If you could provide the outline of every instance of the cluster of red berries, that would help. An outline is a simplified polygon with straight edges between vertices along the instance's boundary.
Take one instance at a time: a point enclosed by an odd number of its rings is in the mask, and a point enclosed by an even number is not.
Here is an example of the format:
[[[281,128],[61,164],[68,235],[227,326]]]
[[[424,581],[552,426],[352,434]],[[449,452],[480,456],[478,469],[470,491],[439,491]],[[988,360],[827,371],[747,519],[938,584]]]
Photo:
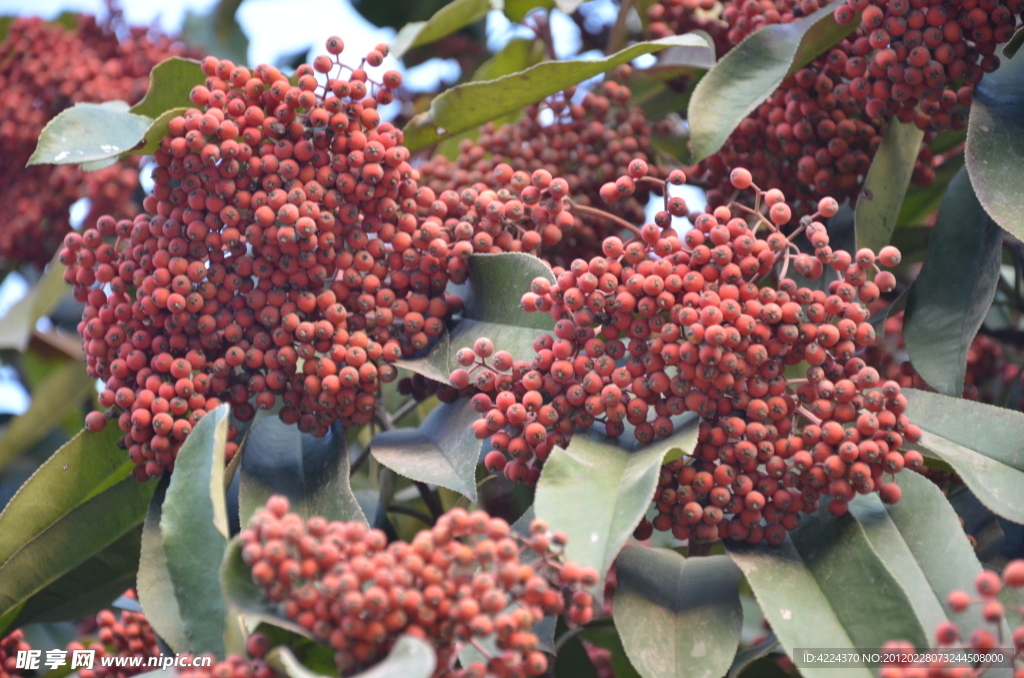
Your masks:
[[[582,568],[562,558],[565,534],[549,532],[544,521],[534,520],[526,537],[512,531],[506,522],[479,511],[452,510],[440,517],[433,528],[418,533],[411,543],[398,541],[388,544],[384,534],[359,522],[330,522],[317,516],[306,520],[289,511],[288,499],[276,495],[240,535],[243,561],[251,567],[253,580],[282,613],[334,648],[336,665],[344,677],[382,660],[400,634],[416,635],[435,646],[438,664],[435,677],[541,676],[548,667],[531,628],[545,616],[566,613],[571,624],[586,624],[592,617],[592,596],[581,588],[595,585],[599,574],[592,568]],[[454,668],[460,649],[471,644],[487,657],[487,662]],[[490,653],[480,641],[493,638],[499,651]]]
[[[89,373],[107,383],[99,399],[109,417],[117,417],[138,478],[154,477],[172,468],[177,449],[199,419],[220,402],[231,402],[235,417],[243,422],[282,399],[281,420],[323,436],[333,421],[364,425],[373,417],[379,385],[398,376],[393,362],[422,348],[445,330],[443,320],[460,302],[444,293],[449,280],[464,281],[464,263],[449,256],[449,234],[440,221],[448,204],[417,185],[400,130],[381,120],[376,106],[390,102],[402,76],[396,71],[384,72],[380,83],[369,78],[366,67],[380,67],[388,48],[381,44],[352,68],[340,63],[343,41],[335,36],[326,41],[329,54],[297,69],[295,86],[275,67],[263,65],[253,71],[209,56],[201,62],[208,81],[190,93],[196,107],[170,121],[168,134],[155,154],[155,192],[144,200],[145,212],[131,221],[104,217],[82,234],[70,233],[59,256],[76,299],[87,303],[79,331],[85,343]],[[95,411],[85,419],[90,430],[102,429],[106,415]],[[433,216],[417,217],[418,209],[429,210]]]
[[[24,652],[32,649],[30,645],[24,640],[24,633],[20,630],[15,630],[0,639],[0,678],[18,678],[27,674],[26,670],[17,668],[17,660],[18,652]]]
[[[577,103],[571,102],[576,88],[571,88],[542,102],[528,106],[519,121],[497,127],[492,122],[482,127],[478,140],[462,140],[456,162],[438,154],[420,166],[421,183],[437,191],[463,191],[468,187],[480,194],[488,190],[499,192],[508,183],[495,169],[502,164],[527,177],[539,169],[563,179],[577,208],[573,214],[564,214],[556,221],[529,219],[507,226],[504,242],[497,238],[494,244],[503,251],[538,251],[546,261],[563,265],[578,257],[588,257],[598,253],[595,247],[605,238],[622,230],[615,221],[585,209],[601,204],[599,190],[605,183],[626,172],[626,165],[635,158],[650,160],[657,152],[651,145],[652,126],[640,109],[629,105],[631,94],[629,88],[610,79],[602,84],[600,93],[589,92]],[[609,208],[614,215],[631,222],[642,221],[651,187],[642,184],[634,195]],[[615,77],[627,79],[632,69],[627,65],[616,69]],[[663,168],[652,166],[651,175],[662,178]]]
[[[155,632],[143,613],[121,610],[119,616],[110,610],[101,610],[87,623],[92,628],[90,635],[95,635],[95,640],[90,642],[74,641],[68,645],[68,651],[88,649],[97,651],[93,669],[79,669],[80,678],[125,678],[148,671],[146,664],[149,658],[160,656],[161,652],[156,640]],[[99,659],[111,656],[141,659],[140,664],[133,666],[129,660],[124,665],[106,666]],[[135,599],[135,592],[130,590],[125,594]]]
[[[948,595],[948,604],[955,613],[962,613],[975,604],[982,606],[982,617],[993,628],[979,628],[972,630],[966,638],[957,624],[949,621],[941,623],[936,630],[936,647],[944,649],[968,649],[980,654],[987,653],[996,648],[1010,648],[1012,641],[1013,656],[1009,660],[1009,666],[1019,678],[1024,672],[1024,624],[1017,626],[1010,639],[1004,639],[1002,625],[1007,621],[1005,605],[997,598],[1004,585],[1017,589],[1024,589],[1024,560],[1009,561],[1001,575],[987,570],[977,576],[974,583],[979,599],[974,599],[967,591],[957,590]],[[993,663],[955,665],[937,661],[931,664],[908,662],[891,663],[883,666],[879,675],[883,678],[937,678],[949,676],[960,678],[976,678],[985,674]],[[910,657],[918,653],[912,645],[905,641],[891,641],[883,647],[895,654]],[[1024,621],[1024,608],[1017,608],[1016,611]],[[1007,664],[1000,664],[1000,668],[1007,669]]]
[[[74,30],[35,17],[13,19],[0,51],[0,216],[0,263],[31,263],[41,267],[48,262],[70,228],[69,207],[82,197],[90,200],[89,224],[101,214],[113,212],[122,217],[133,217],[140,209],[132,197],[138,186],[136,162],[122,163],[94,172],[85,172],[73,166],[48,166],[24,167],[36,146],[42,128],[61,111],[77,103],[122,100],[137,104],[147,91],[151,69],[162,60],[186,52],[182,44],[146,28],[124,26],[115,18],[100,26],[93,16],[81,15]]]
[[[703,30],[713,39],[719,58],[749,35],[767,24],[787,24],[813,13],[826,3],[815,0],[731,0],[724,4],[720,12],[715,12],[715,3],[711,0],[660,0],[647,8],[648,34],[655,39],[684,34],[696,30]]]
[[[849,23],[860,14],[860,28],[829,51],[782,83],[777,91],[739,125],[721,151],[688,170],[708,191],[711,208],[729,201],[728,171],[737,166],[749,167],[758,182],[777,186],[794,198],[797,209],[810,212],[816,199],[829,194],[840,200],[855,198],[890,118],[894,117],[927,131],[926,145],[937,131],[962,128],[974,85],[1000,64],[994,48],[1013,34],[1024,5],[1020,0],[976,2],[929,2],[925,0],[851,0],[834,11],[838,23]],[[787,23],[819,8],[815,0],[795,4],[753,0],[732,3],[716,18],[709,18],[691,1],[665,0],[649,9],[654,37],[700,28],[711,30],[722,54],[750,32],[768,23]],[[934,178],[932,155],[925,146],[915,167],[914,182],[926,185]]]
[[[613,236],[603,242],[604,257],[574,261],[568,269],[554,268],[555,284],[538,277],[522,299],[525,310],[549,312],[556,321],[554,336],[544,335],[535,342],[536,359],[519,362],[484,338],[455,355],[462,368],[450,375],[457,389],[473,384],[480,392],[470,402],[484,416],[473,425],[478,438],[490,438],[493,449],[484,459],[488,469],[531,484],[554,445],[565,446],[574,431],[600,423],[609,436],[620,437],[628,430],[641,444],[672,435],[674,416],[690,411],[700,414],[699,444],[692,459],[682,459],[664,468],[655,501],[660,515],[637,528],[640,539],[652,529],[671,530],[677,538],[762,540],[778,543],[799,524],[799,511],[813,512],[823,494],[831,496],[830,509],[840,515],[856,494],[879,491],[886,502],[899,500],[899,486],[883,482],[883,475],[924,464],[919,452],[899,453],[905,437],[913,442],[920,433],[905,417],[906,401],[897,382],[885,381],[856,354],[876,340],[866,307],[895,286],[893,275],[878,268],[900,263],[897,248],[850,253],[830,248],[825,226],[813,218],[834,216],[839,206],[829,197],[787,237],[780,231],[793,217],[781,190],[759,190],[746,169],[731,172],[736,191],[753,190],[752,208],[735,205],[701,215],[681,237],[670,225],[672,216],[686,215],[685,202],[668,194],[669,186],[684,183],[682,171],[672,171],[664,187],[666,208],[628,244]],[[790,266],[810,280],[821,278],[826,264],[841,276],[824,291],[798,287],[786,274]],[[634,161],[627,174],[601,191],[609,196],[629,194],[629,188],[645,175],[646,163]],[[804,232],[816,253],[800,253],[791,240]],[[808,362],[803,379],[787,378],[786,368]],[[779,285],[757,286],[776,273]]]
[[[1002,392],[1021,377],[1021,369],[1007,360],[1006,349],[996,339],[979,333],[972,341],[968,350],[963,395],[965,399],[992,403],[996,402]],[[877,342],[866,350],[865,359],[872,365],[876,366],[883,378],[894,380],[905,388],[928,389],[928,386],[916,371],[910,361],[902,335],[904,314],[901,312],[885,320],[884,334],[878,337]]]

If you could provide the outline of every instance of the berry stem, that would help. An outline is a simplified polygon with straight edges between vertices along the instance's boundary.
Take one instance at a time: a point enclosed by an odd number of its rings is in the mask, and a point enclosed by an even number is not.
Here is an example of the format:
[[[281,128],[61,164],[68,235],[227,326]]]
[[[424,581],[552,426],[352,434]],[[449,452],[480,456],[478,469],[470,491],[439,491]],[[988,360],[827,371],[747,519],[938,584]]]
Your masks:
[[[609,220],[625,228],[639,237],[642,231],[636,226],[621,218],[600,209],[581,205],[571,200],[568,200],[569,207],[573,211]]]

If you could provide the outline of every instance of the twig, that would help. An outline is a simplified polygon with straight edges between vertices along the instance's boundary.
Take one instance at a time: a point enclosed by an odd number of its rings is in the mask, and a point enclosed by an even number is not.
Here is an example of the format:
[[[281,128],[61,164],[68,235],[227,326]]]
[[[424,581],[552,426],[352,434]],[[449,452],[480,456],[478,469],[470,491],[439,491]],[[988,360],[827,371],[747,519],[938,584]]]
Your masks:
[[[628,14],[633,5],[633,0],[622,0],[616,21],[611,30],[605,52],[607,56],[620,50],[625,38],[625,31]]]
[[[393,413],[390,416],[392,422],[398,422],[407,414],[416,408],[420,403],[411,397],[405,402]]]
[[[370,455],[371,451],[371,446],[367,445],[365,449],[360,454],[350,466],[350,476],[355,474],[361,466],[367,459]]]
[[[556,655],[565,643],[581,633],[585,627],[583,626],[577,626],[567,631],[561,635],[554,645],[554,650]]]
[[[611,221],[627,229],[639,237],[642,231],[636,226],[621,218],[600,209],[581,205],[570,200],[568,202],[571,210],[586,214]]]
[[[413,481],[422,499],[430,511],[433,517],[431,524],[439,518],[445,512],[438,498],[430,489],[425,482],[418,481]]]

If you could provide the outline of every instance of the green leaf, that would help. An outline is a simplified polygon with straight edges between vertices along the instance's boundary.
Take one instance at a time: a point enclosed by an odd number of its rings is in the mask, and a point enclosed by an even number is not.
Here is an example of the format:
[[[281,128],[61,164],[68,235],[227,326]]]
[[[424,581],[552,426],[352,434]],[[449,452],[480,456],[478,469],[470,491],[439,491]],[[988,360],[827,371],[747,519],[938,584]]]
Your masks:
[[[460,367],[454,357],[459,348],[472,346],[479,337],[487,337],[493,340],[496,350],[508,350],[515,360],[530,360],[534,355],[533,342],[536,337],[553,331],[554,322],[549,313],[523,311],[520,302],[522,295],[529,291],[532,280],[537,277],[544,277],[553,282],[554,278],[550,268],[537,257],[520,253],[477,254],[470,257],[467,287],[468,291],[461,320],[432,346],[425,357],[409,360],[398,360],[395,365],[447,384],[451,372]]]
[[[505,0],[504,5],[504,12],[507,18],[514,22],[521,22],[530,11],[539,8],[547,10],[555,7],[555,0]]]
[[[401,29],[392,43],[390,54],[399,59],[411,49],[433,42],[485,17],[491,9],[501,10],[503,6],[502,0],[454,0],[437,11],[429,20],[407,24]]]
[[[29,160],[27,165],[52,164],[76,164],[116,157],[138,145],[153,122],[151,118],[129,112],[124,102],[108,102],[103,104],[80,103],[59,113],[43,128],[35,151]]]
[[[1024,26],[1016,30],[1014,34],[1003,49],[1003,54],[1007,59],[1011,59],[1017,52],[1024,43]]]
[[[902,202],[906,194],[924,133],[912,123],[905,124],[894,118],[890,122],[866,176],[863,188],[857,199],[855,217],[857,248],[867,247],[876,252],[889,243],[899,215]]]
[[[103,430],[95,433],[83,430],[57,451],[21,486],[0,514],[0,563],[6,562],[25,544],[64,518],[82,503],[129,476],[133,464],[126,459],[126,452],[117,448],[116,443],[123,435],[115,421],[110,421]]]
[[[407,428],[378,433],[371,442],[371,453],[379,463],[401,475],[414,480],[441,486],[460,493],[476,503],[477,499],[475,472],[483,442],[476,438],[471,425],[480,416],[471,408],[469,398],[453,403],[443,403],[434,408],[417,430]]]
[[[546,461],[537,484],[534,507],[537,516],[547,521],[551,529],[563,531],[568,537],[565,557],[583,566],[593,566],[603,577],[650,506],[657,484],[660,468],[667,454],[675,449],[690,455],[697,443],[697,419],[686,419],[672,436],[631,450],[593,430],[575,434],[566,450],[556,446]]]
[[[249,40],[234,16],[243,0],[221,0],[207,14],[201,14],[187,10],[181,31],[182,39],[189,45],[202,46],[206,53],[222,59],[229,59],[238,66],[248,63]]]
[[[727,556],[685,558],[671,550],[628,545],[615,561],[618,585],[615,594],[614,621],[631,662],[644,678],[720,678],[729,670],[739,643],[743,617],[737,587],[743,575]]]
[[[610,664],[617,678],[640,678],[640,675],[632,665],[627,657],[618,633],[610,619],[590,623],[581,634],[584,640],[596,646],[609,650],[611,654]]]
[[[223,474],[229,407],[225,404],[206,414],[193,429],[178,452],[162,509],[160,523],[167,569],[176,595],[189,652],[198,653],[210,652],[221,658],[225,655],[224,640],[227,618],[227,608],[220,589],[219,570],[225,552],[228,530]]]
[[[544,62],[520,72],[489,81],[465,83],[450,89],[433,99],[430,110],[415,117],[405,127],[405,144],[412,152],[516,110],[643,55],[673,46],[691,47],[703,59],[711,48],[704,39],[696,35],[683,35],[634,44],[610,56],[593,60],[572,60]]]
[[[766,656],[776,649],[779,644],[777,639],[774,634],[770,634],[763,640],[757,644],[737,652],[728,672],[726,678],[736,678],[749,666],[758,660]]]
[[[289,678],[324,678],[319,674],[310,670],[301,663],[287,646],[280,646],[274,648],[267,653],[266,658],[266,663],[280,674]]]
[[[952,618],[962,628],[976,628],[988,625],[982,620],[982,606],[973,606],[963,613],[954,613],[948,604],[948,596],[953,590],[967,590],[983,568],[965,534],[955,511],[940,489],[925,477],[913,472],[901,472],[894,477],[902,492],[901,500],[895,504],[882,506],[874,495],[859,497],[851,505],[850,509],[863,525],[877,551],[885,556],[888,552],[879,533],[898,531],[898,536],[917,564],[915,569],[906,561],[886,560],[890,567],[901,580],[920,611],[923,606],[918,603],[921,587],[928,588],[941,609],[923,618],[926,629],[932,631],[939,621]],[[870,517],[863,509],[872,504]],[[887,521],[881,514],[882,510],[887,514]]]
[[[554,659],[552,670],[554,678],[600,678],[596,669],[579,637],[571,635],[562,642]]]
[[[288,630],[306,638],[314,639],[310,631],[280,614],[276,607],[264,597],[263,593],[253,582],[251,570],[242,559],[242,548],[237,537],[229,542],[220,570],[221,594],[232,611],[249,619],[253,619]]]
[[[694,162],[702,160],[718,150],[741,122],[778,88],[781,82],[854,31],[858,25],[857,19],[845,26],[836,23],[832,13],[843,0],[836,1],[793,23],[767,25],[754,33],[722,57],[702,79],[693,92],[688,110]]]
[[[975,88],[970,113],[965,151],[965,160],[975,192],[986,211],[1000,226],[1018,238],[1024,238],[1024,194],[1020,189],[1020,169],[1024,164],[1024,120],[1020,113],[1024,105],[1024,59],[1016,58],[1003,63],[997,71],[985,75]]]
[[[359,674],[353,678],[429,678],[434,672],[437,661],[434,649],[425,641],[410,635],[403,635],[398,638],[387,657],[372,668]]]
[[[95,388],[95,380],[87,374],[84,363],[70,360],[51,373],[33,392],[30,406],[22,415],[15,417],[0,438],[0,469],[41,440],[69,414],[80,408]]]
[[[5,15],[0,17],[0,44],[6,39],[11,25],[17,16]]]
[[[378,27],[390,27],[397,30],[410,21],[426,21],[437,11],[446,4],[447,0],[389,0],[383,3],[376,0],[353,0],[352,5],[363,17]]]
[[[957,398],[963,393],[968,350],[992,303],[999,277],[1003,232],[982,208],[972,189],[966,170],[961,170],[951,184],[942,203],[929,241],[927,255],[920,273],[910,289],[904,318],[903,335],[911,361],[919,374],[935,391]]]
[[[833,648],[837,650],[880,647],[889,640],[902,638],[921,648],[929,647],[930,630],[923,627],[904,588],[872,547],[863,526],[850,514],[835,519],[824,506],[818,513],[806,517],[801,527],[790,534],[782,546],[726,542],[727,551],[743,572],[766,618],[780,642],[792,656],[796,648]],[[833,675],[831,667],[800,667],[801,676],[816,678]],[[872,670],[865,668],[847,668],[845,676],[872,676]]]
[[[66,267],[58,262],[55,255],[39,282],[0,319],[0,349],[12,349],[23,354],[28,347],[29,341],[39,319],[52,311],[64,296],[70,294],[70,287],[62,280]]]
[[[29,624],[80,620],[106,607],[126,590],[135,584],[140,548],[141,526],[137,526],[116,541],[51,583],[27,600],[19,612],[14,624],[19,627]]]
[[[4,531],[1,544],[5,552],[14,551],[0,562],[0,617],[4,616],[83,564],[132,531],[142,522],[156,482],[142,483],[130,476],[68,510],[46,511],[53,519],[24,530],[24,520],[14,520],[14,532]],[[48,501],[63,504],[63,497],[47,494],[33,498],[38,502]],[[27,532],[27,538],[19,536]]]
[[[272,495],[279,494],[288,497],[292,511],[306,518],[321,516],[330,521],[367,521],[352,491],[349,480],[350,471],[345,429],[339,425],[332,428],[322,439],[301,433],[297,426],[285,424],[277,416],[269,416],[254,424],[248,437],[242,459],[239,492],[239,523],[244,526]]]
[[[159,148],[162,140],[169,132],[169,124],[172,119],[185,113],[188,109],[185,107],[177,107],[165,111],[154,119],[144,135],[141,146],[131,152],[132,154],[141,155],[153,155]],[[92,169],[83,165],[82,169],[87,170]]]
[[[146,94],[142,100],[130,109],[131,113],[156,119],[171,109],[191,107],[190,92],[196,85],[205,85],[206,77],[199,62],[194,60],[178,57],[170,57],[155,66],[150,73],[150,83]]]
[[[949,464],[983,504],[996,514],[1020,524],[1024,524],[1024,506],[1019,499],[1024,496],[1024,414],[980,403],[912,389],[903,389],[909,405],[905,415],[925,432],[917,445]]]
[[[137,591],[140,604],[154,630],[175,652],[185,652],[189,646],[177,598],[168,568],[166,555],[163,546],[163,535],[161,529],[162,508],[170,476],[164,476],[157,485],[144,522],[141,540],[137,580]]]
[[[896,240],[902,230],[907,227],[919,227],[925,224],[928,218],[937,211],[949,185],[958,172],[964,165],[963,154],[958,154],[945,162],[935,170],[935,179],[927,186],[910,186],[901,206],[891,244],[897,245]]]

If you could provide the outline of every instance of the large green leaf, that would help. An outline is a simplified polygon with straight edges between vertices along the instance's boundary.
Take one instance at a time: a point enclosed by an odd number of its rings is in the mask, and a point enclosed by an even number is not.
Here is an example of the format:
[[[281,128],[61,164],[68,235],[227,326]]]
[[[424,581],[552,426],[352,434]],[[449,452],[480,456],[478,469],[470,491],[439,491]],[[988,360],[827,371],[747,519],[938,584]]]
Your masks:
[[[948,594],[955,590],[968,590],[982,567],[950,503],[934,483],[917,473],[901,472],[895,480],[902,490],[901,500],[895,504],[883,506],[874,495],[860,497],[851,504],[851,511],[864,526],[869,538],[911,595],[927,629],[931,632],[943,618],[953,619],[963,628],[975,628],[984,626],[981,606],[974,606],[961,613],[954,613],[948,604]],[[898,561],[888,556],[896,548],[905,548],[910,552],[917,567],[913,567],[907,560]],[[941,609],[927,611],[922,601],[923,589],[931,592]],[[885,546],[886,541],[896,546],[891,550]]]
[[[992,303],[1000,273],[1000,260],[1003,232],[985,212],[976,198],[965,170],[961,170],[951,184],[942,203],[928,245],[927,255],[920,273],[910,289],[904,321],[903,336],[913,365],[925,381],[938,392],[958,398],[963,392],[968,350]]]
[[[176,652],[186,651],[189,645],[185,632],[178,601],[167,565],[167,560],[163,545],[163,534],[161,528],[162,508],[170,478],[166,476],[160,480],[154,493],[143,525],[136,587],[140,604],[154,630]]]
[[[857,248],[867,247],[876,252],[889,243],[900,213],[901,206],[911,179],[915,162],[920,150],[923,133],[912,123],[905,124],[894,118],[891,120],[866,176],[864,185],[857,199],[855,221]]]
[[[254,425],[247,438],[241,464],[239,499],[239,520],[245,526],[257,510],[265,505],[270,496],[278,494],[288,497],[292,511],[304,517],[321,516],[329,520],[366,522],[349,482],[350,469],[345,430],[340,425],[333,427],[323,439],[301,433],[297,426],[283,423],[278,417],[268,416]]]
[[[66,267],[58,262],[55,255],[39,282],[0,319],[0,349],[11,349],[23,353],[27,348],[33,332],[39,319],[51,312],[65,295],[71,291],[62,278]]]
[[[907,417],[925,432],[918,445],[951,466],[983,504],[996,514],[1017,523],[1024,523],[1024,456],[1024,414],[1006,409],[913,389],[903,389],[908,402]]]
[[[156,482],[140,483],[133,477],[127,477],[72,508],[47,511],[54,519],[35,525],[26,538],[19,535],[27,531],[15,520],[15,532],[9,537],[7,532],[3,533],[4,551],[9,550],[12,543],[16,550],[0,562],[0,619],[28,600],[106,549],[133,530],[142,522]],[[60,507],[64,498],[47,493],[36,498],[39,502],[51,500]]]
[[[44,128],[40,134],[36,149],[27,164],[78,164],[113,158],[138,146],[153,121],[150,117],[129,112],[127,103],[115,101],[101,104],[80,103],[59,113]]]
[[[722,57],[697,85],[690,100],[688,115],[694,162],[701,160],[717,151],[745,117],[774,92],[781,82],[858,28],[857,20],[845,26],[835,23],[833,12],[844,0],[837,0],[793,23],[767,25],[754,33]]]
[[[196,85],[205,85],[206,77],[199,62],[194,60],[171,56],[155,66],[150,73],[150,83],[146,94],[142,100],[130,109],[131,113],[157,119],[168,110],[184,107],[191,107],[190,92]]]
[[[880,647],[889,640],[903,638],[922,648],[929,647],[931,629],[925,629],[906,591],[872,546],[864,527],[850,514],[835,519],[823,506],[819,513],[806,517],[801,528],[790,534],[783,546],[727,543],[728,553],[742,570],[776,636],[793,658],[798,648],[833,648],[838,651]],[[840,675],[866,678],[874,674],[866,667],[839,669],[812,665],[800,667],[801,675],[811,678]]]
[[[965,154],[966,163],[975,192],[988,214],[1003,228],[1018,238],[1024,238],[1024,194],[1021,190],[1020,173],[1024,163],[1024,118],[1020,115],[1024,104],[1024,59],[1016,58],[1003,62],[999,70],[985,75],[974,91],[969,120]]]
[[[191,432],[178,452],[162,509],[160,524],[167,567],[177,600],[189,651],[196,653],[210,652],[221,658],[225,653],[224,639],[227,620],[227,606],[221,593],[219,570],[224,556],[228,534],[228,526],[223,477],[229,408],[226,403],[206,414]]]
[[[551,529],[563,531],[569,538],[565,556],[579,565],[596,567],[602,578],[650,506],[657,484],[660,468],[667,454],[677,449],[689,455],[697,443],[697,419],[685,419],[671,436],[631,450],[592,430],[576,433],[565,450],[556,446],[546,461],[537,484],[534,507],[537,516],[547,521]]]
[[[475,503],[477,498],[475,473],[483,441],[476,438],[471,425],[480,416],[471,408],[469,398],[452,403],[443,403],[434,408],[417,430],[406,428],[378,433],[371,442],[371,451],[377,461],[401,475],[415,480],[445,487],[462,494]]]
[[[729,669],[739,643],[742,624],[742,611],[737,587],[743,575],[727,556],[697,557],[686,559],[672,550],[627,545],[616,561],[617,586],[614,603],[614,620],[626,652],[632,664],[644,678],[721,678]]]
[[[45,531],[70,513],[88,499],[128,477],[132,467],[124,451],[117,448],[116,444],[123,434],[115,421],[110,421],[104,429],[95,433],[83,430],[57,451],[22,485],[0,514],[0,563],[4,563],[28,542]],[[140,523],[143,514],[138,515]]]
[[[502,0],[454,0],[437,11],[429,20],[412,22],[403,27],[393,41],[390,52],[393,57],[400,58],[411,49],[433,42],[485,17],[491,9],[501,10],[503,6]]]
[[[262,592],[253,581],[251,570],[242,559],[242,549],[237,538],[230,540],[220,570],[221,593],[232,611],[247,618],[264,622],[271,625],[285,629],[304,637],[312,639],[310,631],[280,614],[276,607],[265,598]]]
[[[13,420],[0,438],[0,468],[45,437],[49,431],[60,424],[68,414],[80,408],[95,388],[95,380],[87,374],[84,363],[70,360],[50,374],[33,392],[30,406],[24,413]]]
[[[593,60],[572,60],[544,62],[518,73],[489,81],[464,83],[448,90],[433,99],[430,110],[414,117],[405,127],[405,145],[415,151],[514,111],[641,56],[672,46],[689,47],[704,62],[707,58],[705,53],[712,48],[698,35],[690,34],[634,44],[610,56]]]
[[[69,621],[78,621],[107,607],[127,589],[135,585],[140,550],[141,526],[136,526],[113,543],[72,569],[28,599],[18,614],[13,626],[20,627],[28,624]]]
[[[534,355],[533,342],[536,337],[553,331],[554,322],[549,313],[523,311],[520,302],[522,295],[530,290],[530,283],[534,278],[545,277],[554,282],[554,277],[550,268],[537,257],[521,253],[475,254],[470,259],[467,297],[461,319],[430,348],[428,354],[421,358],[397,361],[397,365],[446,384],[452,371],[460,367],[454,356],[460,348],[471,347],[478,338],[487,337],[494,341],[495,349],[509,351],[515,360],[531,360]]]

